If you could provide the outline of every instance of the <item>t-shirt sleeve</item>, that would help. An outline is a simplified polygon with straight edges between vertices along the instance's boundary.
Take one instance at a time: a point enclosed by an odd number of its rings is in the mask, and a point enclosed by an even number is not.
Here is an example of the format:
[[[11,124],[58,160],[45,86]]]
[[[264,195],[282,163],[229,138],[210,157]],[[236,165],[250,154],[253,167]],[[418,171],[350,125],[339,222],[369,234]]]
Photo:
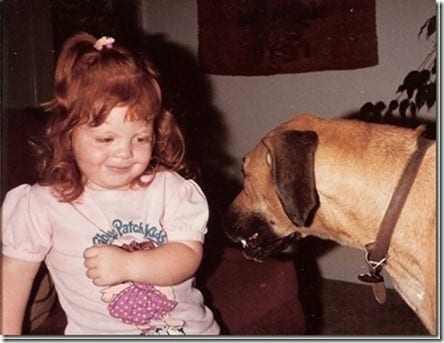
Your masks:
[[[29,185],[25,184],[13,189],[7,193],[2,206],[2,251],[3,255],[10,257],[32,262],[42,262],[50,248],[51,240],[50,222],[47,218],[47,213],[44,200],[38,194],[41,189],[37,189]]]
[[[204,237],[207,231],[207,225],[209,216],[209,212],[207,200],[200,187],[193,180],[185,180],[178,188],[166,203],[165,216],[162,224],[168,234],[168,240],[172,241],[191,240],[204,242]]]

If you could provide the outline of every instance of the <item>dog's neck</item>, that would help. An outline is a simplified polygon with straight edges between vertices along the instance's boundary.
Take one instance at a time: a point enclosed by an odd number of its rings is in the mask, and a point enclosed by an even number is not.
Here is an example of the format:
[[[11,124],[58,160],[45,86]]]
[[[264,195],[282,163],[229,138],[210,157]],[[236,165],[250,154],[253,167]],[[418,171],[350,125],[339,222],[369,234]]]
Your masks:
[[[398,149],[397,154],[390,154],[391,147],[386,147],[387,153],[377,154],[373,151],[381,148],[374,145],[367,145],[367,151],[363,150],[358,153],[350,151],[350,146],[343,149],[341,160],[330,158],[332,147],[328,146],[327,142],[320,144],[320,148],[317,152],[316,167],[316,180],[320,203],[320,206],[312,223],[308,228],[299,228],[298,231],[305,235],[312,235],[335,241],[340,244],[354,247],[363,250],[368,243],[374,241],[383,217],[389,205],[391,198],[407,162],[416,149],[416,136],[412,136],[409,140],[402,142],[403,149]],[[338,151],[332,155],[338,157]],[[395,145],[401,142],[394,142]],[[428,159],[433,160],[434,156]]]

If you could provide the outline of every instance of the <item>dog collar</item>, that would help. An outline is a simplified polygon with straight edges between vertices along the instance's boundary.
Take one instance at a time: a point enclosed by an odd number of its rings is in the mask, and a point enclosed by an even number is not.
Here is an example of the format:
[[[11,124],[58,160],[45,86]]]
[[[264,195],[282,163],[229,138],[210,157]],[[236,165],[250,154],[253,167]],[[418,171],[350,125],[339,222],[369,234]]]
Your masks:
[[[418,139],[418,145],[416,150],[410,157],[408,162],[401,176],[395,189],[378,231],[375,242],[370,243],[365,246],[367,251],[365,255],[365,260],[370,272],[358,275],[359,280],[372,284],[373,293],[377,301],[382,304],[386,299],[386,294],[383,275],[382,277],[381,273],[386,261],[391,239],[393,232],[418,171],[424,156],[428,148],[433,142],[421,136],[425,129],[425,125],[421,125],[417,130],[420,135]]]

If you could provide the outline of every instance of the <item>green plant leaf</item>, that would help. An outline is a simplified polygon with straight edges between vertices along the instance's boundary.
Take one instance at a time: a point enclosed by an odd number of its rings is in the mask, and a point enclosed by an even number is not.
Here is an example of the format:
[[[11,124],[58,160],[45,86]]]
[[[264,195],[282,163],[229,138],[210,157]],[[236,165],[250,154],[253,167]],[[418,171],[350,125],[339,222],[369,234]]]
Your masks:
[[[407,90],[410,89],[416,89],[421,83],[421,75],[419,71],[415,70],[413,70],[408,73],[403,82],[403,83]]]
[[[414,119],[416,119],[417,115],[417,107],[414,102],[410,102],[409,110],[410,110],[411,117]]]
[[[423,85],[427,84],[428,80],[429,81],[431,74],[430,70],[424,69],[420,71],[420,77],[419,75],[420,81],[420,83]]]
[[[426,28],[426,39],[429,39],[431,35],[433,35],[436,31],[436,15],[431,17],[422,25],[418,34],[418,36],[422,36],[421,35],[424,31]]]
[[[362,105],[360,109],[360,113],[364,115],[373,114],[375,108],[373,104],[374,103],[368,102],[363,105]]]
[[[427,106],[429,109],[435,104],[436,100],[436,83],[434,82],[427,84],[426,87],[424,89],[424,95],[426,102]]]
[[[428,38],[436,32],[436,15],[428,20],[427,31],[427,38]]]
[[[415,98],[414,104],[415,104],[418,110],[418,111],[423,107],[426,102],[425,93],[423,87],[421,87],[417,92]]]
[[[434,43],[432,51],[428,53],[418,69],[409,71],[402,82],[398,87],[396,92],[398,95],[396,100],[391,100],[387,108],[382,100],[374,104],[370,102],[365,103],[359,111],[369,119],[370,115],[373,119],[380,119],[385,109],[384,117],[389,120],[397,111],[402,118],[406,118],[408,113],[414,120],[425,104],[430,109],[436,102],[436,43]],[[418,36],[425,35],[428,40],[436,31],[436,16],[431,16],[421,27]]]
[[[405,118],[406,116],[406,111],[410,103],[410,101],[409,99],[405,99],[400,103],[399,108],[399,113],[401,117]]]
[[[406,88],[404,84],[403,84],[399,85],[399,86],[397,90],[397,93],[401,93],[406,90]]]
[[[389,111],[393,111],[397,109],[399,105],[398,101],[396,100],[392,100],[389,104]]]
[[[375,105],[375,110],[380,113],[382,113],[382,111],[386,108],[386,104],[382,101],[378,101]]]

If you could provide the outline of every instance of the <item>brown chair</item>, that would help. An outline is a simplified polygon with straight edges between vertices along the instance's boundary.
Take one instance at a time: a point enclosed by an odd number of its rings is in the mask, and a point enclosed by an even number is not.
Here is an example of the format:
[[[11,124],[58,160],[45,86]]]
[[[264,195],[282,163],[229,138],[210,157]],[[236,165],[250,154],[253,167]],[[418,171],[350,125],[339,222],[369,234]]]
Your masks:
[[[220,311],[220,323],[226,326],[227,333],[235,335],[300,335],[305,333],[305,325],[304,314],[298,296],[298,283],[295,268],[291,261],[272,259],[268,259],[261,263],[247,260],[238,248],[226,247],[220,262],[216,269],[208,278],[206,286],[210,294],[209,301],[216,311]]]

